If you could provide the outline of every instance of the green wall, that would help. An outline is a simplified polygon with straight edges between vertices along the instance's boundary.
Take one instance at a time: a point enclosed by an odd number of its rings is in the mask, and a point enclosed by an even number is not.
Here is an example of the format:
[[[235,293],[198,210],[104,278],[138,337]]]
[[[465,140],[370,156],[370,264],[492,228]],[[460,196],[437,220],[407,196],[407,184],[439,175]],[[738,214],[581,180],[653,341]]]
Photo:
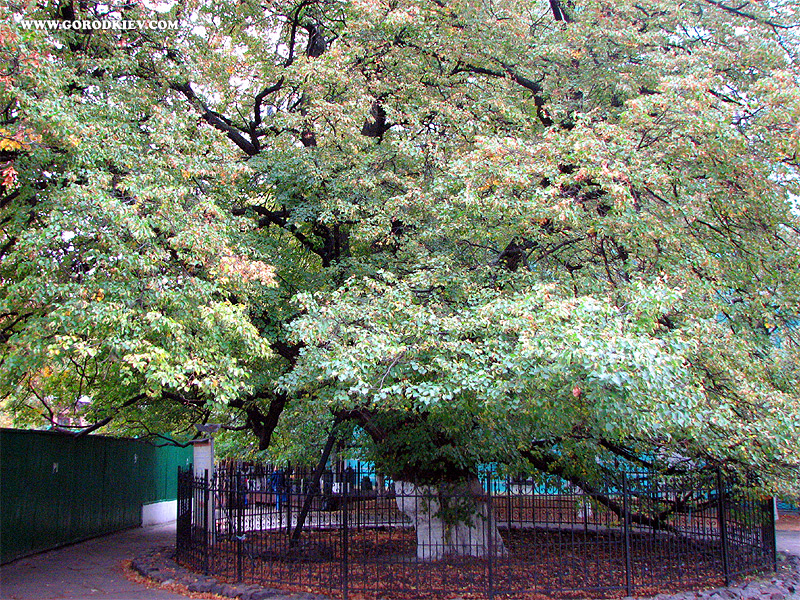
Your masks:
[[[187,458],[191,461],[191,448],[157,447],[145,441],[89,436],[77,438],[68,434],[52,432],[0,429],[0,564],[25,555],[141,524],[141,504],[176,498],[176,473],[178,465],[184,466]]]
[[[179,466],[185,468],[193,464],[193,447],[182,447],[171,445],[163,445],[155,448],[150,484],[143,500],[144,504],[177,499],[177,470]]]

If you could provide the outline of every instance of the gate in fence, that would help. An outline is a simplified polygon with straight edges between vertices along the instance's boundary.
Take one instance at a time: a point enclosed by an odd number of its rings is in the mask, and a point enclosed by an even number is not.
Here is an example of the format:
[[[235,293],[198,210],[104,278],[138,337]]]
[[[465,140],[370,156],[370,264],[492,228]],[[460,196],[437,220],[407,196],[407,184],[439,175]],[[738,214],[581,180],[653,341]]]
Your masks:
[[[191,471],[179,472],[178,561],[206,574],[292,590],[311,590],[344,598],[356,594],[377,598],[448,598],[454,593],[471,593],[473,598],[533,598],[536,594],[609,596],[654,594],[666,590],[726,584],[741,575],[777,566],[772,501],[736,494],[716,470],[670,475],[621,470],[589,493],[552,476],[501,478],[489,472],[470,482],[428,486],[382,478],[362,465],[324,472],[317,480],[309,471],[252,465],[245,468],[223,468],[196,478]]]

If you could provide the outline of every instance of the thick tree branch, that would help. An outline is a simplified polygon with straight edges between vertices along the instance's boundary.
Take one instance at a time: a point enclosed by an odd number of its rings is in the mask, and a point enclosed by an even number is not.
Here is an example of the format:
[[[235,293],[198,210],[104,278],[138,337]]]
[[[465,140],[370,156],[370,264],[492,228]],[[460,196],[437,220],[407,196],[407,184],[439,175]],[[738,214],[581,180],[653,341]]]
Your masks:
[[[451,71],[451,74],[468,73],[484,75],[496,78],[509,78],[516,83],[536,94],[540,94],[543,90],[540,84],[518,73],[514,67],[498,60],[498,64],[504,69],[501,71],[459,62]]]
[[[317,23],[312,23],[305,26],[304,27],[308,34],[308,41],[306,49],[306,56],[313,58],[321,56],[327,49],[327,41],[323,35],[321,26]]]
[[[267,227],[273,224],[287,231],[305,248],[321,258],[323,267],[329,267],[335,261],[349,253],[349,242],[347,229],[338,224],[330,225],[316,221],[311,222],[311,234],[320,240],[322,244],[317,244],[308,236],[299,230],[296,224],[289,219],[290,213],[285,206],[278,210],[271,210],[261,206],[250,206],[239,208],[234,208],[231,213],[236,216],[246,215],[249,209],[261,216],[258,222],[258,227]]]
[[[202,99],[197,96],[189,83],[178,84],[174,82],[170,84],[170,88],[184,95],[189,101],[201,114],[201,118],[209,124],[220,131],[224,132],[228,138],[249,156],[255,156],[259,150],[257,146],[253,141],[246,139],[243,133],[239,128],[235,127],[229,119],[209,108]]]
[[[358,424],[374,441],[379,442],[385,441],[389,436],[389,431],[377,422],[375,413],[364,408],[340,411],[335,414],[336,418],[341,421],[349,420]]]
[[[704,0],[707,4],[711,5],[731,14],[759,23],[767,25],[773,28],[782,29],[786,29],[786,30],[800,27],[800,25],[786,25],[767,19],[762,18],[742,10],[746,4],[737,7],[729,6],[717,0]]]
[[[620,518],[625,518],[626,512],[623,506],[588,482],[567,471],[564,467],[559,464],[559,459],[555,456],[541,452],[522,451],[521,454],[533,467],[542,472],[556,475],[569,482],[583,491],[593,499],[614,513]],[[630,522],[660,530],[671,531],[674,530],[665,520],[669,515],[685,507],[685,503],[677,499],[672,506],[653,517],[628,511],[627,516]],[[710,504],[716,500],[709,500]],[[703,507],[698,505],[698,509]]]
[[[385,133],[391,128],[393,124],[388,122],[386,113],[381,104],[380,100],[375,100],[372,104],[370,111],[371,119],[366,119],[362,128],[361,134],[367,137],[376,138],[380,141]]]
[[[320,251],[307,236],[300,231],[294,223],[290,223],[288,219],[289,215],[289,211],[284,207],[280,210],[276,211],[257,206],[249,206],[245,208],[236,208],[231,211],[234,216],[241,216],[246,214],[249,209],[261,216],[258,222],[258,227],[267,227],[273,224],[291,233],[301,245],[315,254],[321,256]]]
[[[280,90],[284,84],[285,81],[284,77],[280,77],[278,81],[274,85],[267,87],[254,97],[254,119],[251,125],[251,136],[256,134],[263,121],[262,118],[262,105],[266,97]]]
[[[534,93],[535,94],[540,94],[543,90],[540,84],[522,75],[512,66],[502,62],[499,62],[504,69],[506,74],[511,80]]]
[[[247,399],[239,399],[229,402],[230,407],[239,409],[245,412],[247,419],[247,425],[259,439],[259,450],[264,450],[269,447],[274,430],[288,401],[288,395],[284,393],[261,393]],[[265,415],[259,406],[253,401],[262,399],[270,399],[270,404]]]
[[[549,0],[550,6],[555,20],[569,23],[573,21],[572,20],[562,6],[560,0]]]
[[[75,437],[82,437],[87,435],[108,424],[120,414],[123,409],[131,406],[146,398],[146,394],[140,394],[135,396],[122,404],[114,415],[111,415],[99,421],[93,425],[81,430],[75,434]]]
[[[297,30],[300,25],[300,19],[303,9],[314,4],[315,0],[304,0],[295,9],[290,28],[290,33],[288,47],[288,56],[283,66],[289,67],[294,61],[295,56],[296,38]]]
[[[497,60],[503,69],[502,71],[472,65],[459,62],[451,71],[451,75],[459,73],[469,73],[487,76],[497,78],[508,78],[524,88],[532,92],[534,96],[534,101],[537,108],[537,115],[540,121],[546,128],[554,123],[544,106],[545,102],[541,95],[543,89],[540,84],[522,75],[512,66]]]

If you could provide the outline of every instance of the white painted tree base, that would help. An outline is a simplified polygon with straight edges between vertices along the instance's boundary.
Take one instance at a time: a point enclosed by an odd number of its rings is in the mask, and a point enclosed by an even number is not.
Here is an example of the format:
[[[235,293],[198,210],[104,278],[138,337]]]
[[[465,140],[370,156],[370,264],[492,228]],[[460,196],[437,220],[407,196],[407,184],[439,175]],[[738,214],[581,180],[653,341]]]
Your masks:
[[[410,482],[394,481],[397,507],[411,519],[416,531],[417,547],[417,558],[424,560],[437,560],[447,556],[464,556],[485,557],[490,555],[499,556],[507,554],[503,541],[497,530],[494,515],[490,512],[483,488],[476,479],[460,485],[434,486],[416,486]]]

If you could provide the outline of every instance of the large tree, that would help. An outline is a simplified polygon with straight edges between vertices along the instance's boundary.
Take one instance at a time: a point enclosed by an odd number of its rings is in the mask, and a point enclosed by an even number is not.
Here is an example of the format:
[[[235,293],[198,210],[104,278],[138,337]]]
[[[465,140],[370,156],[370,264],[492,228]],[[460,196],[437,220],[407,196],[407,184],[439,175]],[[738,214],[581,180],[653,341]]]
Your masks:
[[[0,28],[3,39],[0,244],[2,381],[6,409],[27,422],[80,411],[83,432],[112,427],[130,432],[174,430],[200,419],[250,431],[262,450],[294,438],[310,443],[327,431],[354,439],[396,480],[471,488],[478,465],[491,461],[540,469],[583,484],[605,453],[635,461],[682,458],[722,465],[768,491],[797,489],[799,407],[800,221],[792,208],[798,190],[798,3],[793,1],[522,1],[412,0],[190,1],[168,5],[44,1],[20,6]],[[179,19],[178,29],[83,30],[38,28],[26,19],[104,19]]]

